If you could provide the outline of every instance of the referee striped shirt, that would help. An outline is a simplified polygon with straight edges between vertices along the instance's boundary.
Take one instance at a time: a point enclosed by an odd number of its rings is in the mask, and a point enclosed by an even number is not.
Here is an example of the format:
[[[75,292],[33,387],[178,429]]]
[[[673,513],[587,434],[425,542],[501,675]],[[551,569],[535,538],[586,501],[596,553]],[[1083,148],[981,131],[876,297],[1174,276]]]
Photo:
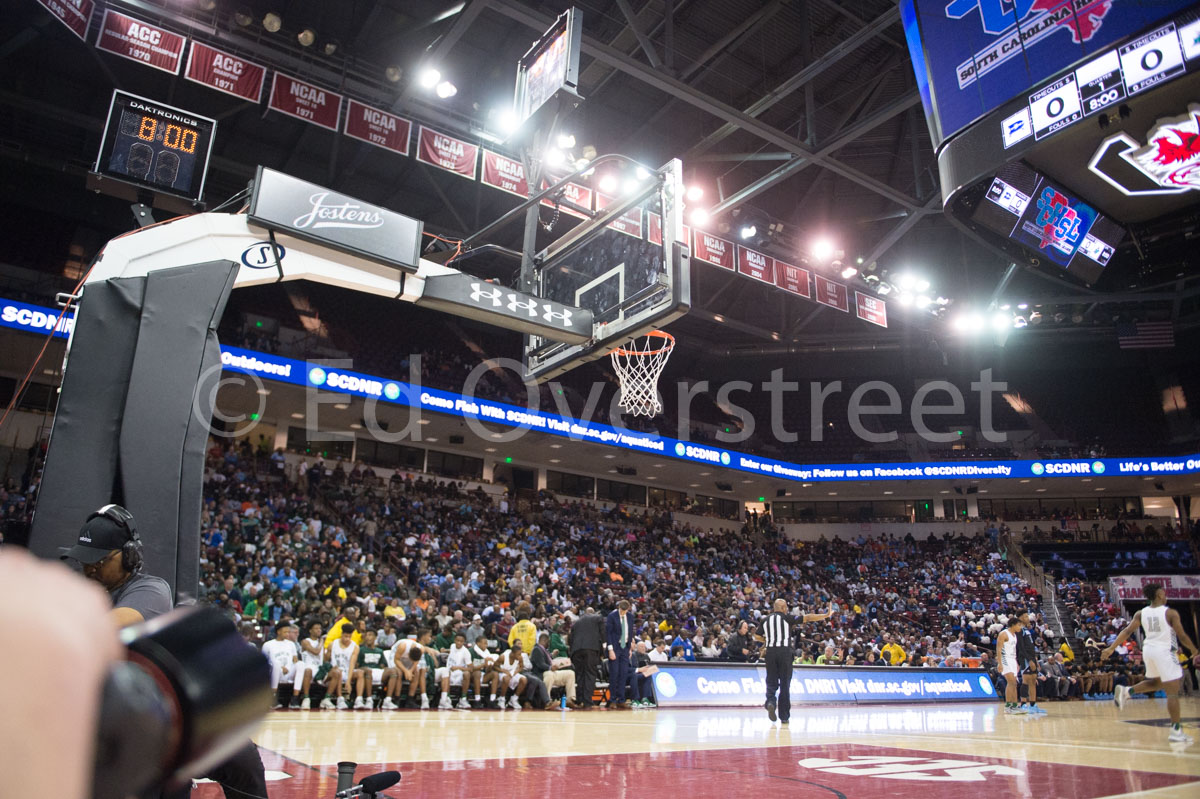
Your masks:
[[[792,643],[792,628],[799,623],[799,619],[791,615],[772,611],[765,619],[763,623],[763,636],[767,647],[790,647]]]

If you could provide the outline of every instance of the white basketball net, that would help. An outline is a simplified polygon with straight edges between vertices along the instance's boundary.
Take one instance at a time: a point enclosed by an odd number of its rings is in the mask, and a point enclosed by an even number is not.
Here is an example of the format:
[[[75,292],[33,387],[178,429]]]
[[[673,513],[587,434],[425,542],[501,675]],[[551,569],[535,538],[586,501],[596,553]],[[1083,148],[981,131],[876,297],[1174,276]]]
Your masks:
[[[660,331],[651,331],[643,336],[637,337],[611,352],[610,359],[619,379],[621,392],[618,405],[628,413],[637,416],[654,416],[662,412],[662,403],[657,392],[657,381],[674,347],[674,336]]]

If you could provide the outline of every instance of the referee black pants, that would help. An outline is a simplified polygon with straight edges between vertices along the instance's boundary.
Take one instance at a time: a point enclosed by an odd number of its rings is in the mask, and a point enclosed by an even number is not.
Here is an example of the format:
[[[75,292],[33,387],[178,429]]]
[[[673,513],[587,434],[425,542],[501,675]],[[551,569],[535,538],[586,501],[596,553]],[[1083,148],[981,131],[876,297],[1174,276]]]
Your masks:
[[[793,651],[791,647],[768,647],[765,651],[767,704],[773,704],[777,706],[778,716],[781,721],[788,721],[790,716],[790,684],[793,668]]]

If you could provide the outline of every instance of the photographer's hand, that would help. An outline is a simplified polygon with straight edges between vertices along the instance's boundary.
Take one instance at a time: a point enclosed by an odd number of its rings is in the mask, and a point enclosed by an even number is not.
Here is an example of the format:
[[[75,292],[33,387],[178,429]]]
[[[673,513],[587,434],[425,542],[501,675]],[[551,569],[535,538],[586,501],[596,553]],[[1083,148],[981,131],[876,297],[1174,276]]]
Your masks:
[[[94,750],[101,685],[110,663],[122,657],[116,629],[109,616],[110,600],[98,586],[73,574],[61,565],[39,561],[23,551],[7,546],[0,554],[0,629],[18,631],[29,650],[38,652],[37,658],[7,657],[0,660],[0,685],[20,687],[12,691],[0,727],[0,774],[4,775],[6,796],[35,796],[46,791],[48,775],[53,775],[53,794],[70,799],[84,799],[91,795]]]

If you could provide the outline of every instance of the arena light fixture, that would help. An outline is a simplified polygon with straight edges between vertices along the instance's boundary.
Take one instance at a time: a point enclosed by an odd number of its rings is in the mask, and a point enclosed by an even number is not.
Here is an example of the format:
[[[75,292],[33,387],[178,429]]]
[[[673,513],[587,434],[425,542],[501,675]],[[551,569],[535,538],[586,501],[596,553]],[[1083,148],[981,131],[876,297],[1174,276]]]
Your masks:
[[[914,303],[914,299],[913,295],[907,292],[902,292],[897,296],[897,300],[901,306],[908,307],[912,306]]]
[[[390,65],[385,70],[385,77],[389,82],[394,83],[399,82],[403,75],[403,70],[399,67],[395,65]]]
[[[1009,314],[1002,312],[998,312],[993,315],[991,322],[993,329],[998,332],[1009,329],[1012,324],[1012,318]]]
[[[545,163],[552,167],[560,166],[566,162],[566,156],[564,152],[556,148],[551,148],[546,151],[544,158]]]
[[[1028,303],[1022,302],[1017,305],[1018,310],[1027,310],[1029,306]]]
[[[321,47],[322,52],[327,56],[331,56],[335,54],[340,47],[340,43],[335,39],[326,39]]]
[[[211,11],[215,8],[217,4],[216,0],[196,0],[196,4],[199,9],[203,11]]]
[[[708,210],[699,208],[693,210],[690,216],[691,222],[694,227],[705,227],[709,222],[711,217]]]
[[[511,108],[504,108],[496,112],[495,116],[497,128],[503,133],[508,134],[516,132],[519,128],[521,124],[520,116]]]
[[[598,186],[601,191],[610,194],[616,191],[618,183],[617,178],[611,174],[605,174],[599,179]]]
[[[739,231],[740,237],[744,240],[748,240],[754,238],[757,234],[757,226],[753,223],[747,223],[749,224],[742,225]]]
[[[812,244],[811,251],[812,256],[821,262],[829,259],[834,256],[835,248],[833,242],[826,238],[819,238]]]
[[[921,295],[916,298],[916,305],[918,308],[925,309],[931,305],[933,301],[929,296],[925,295]]]
[[[312,27],[306,27],[297,34],[297,41],[304,47],[311,47],[316,41],[317,33]]]
[[[426,89],[433,89],[438,85],[441,80],[441,74],[436,68],[428,67],[421,71],[418,80],[419,86]]]
[[[696,202],[703,199],[704,191],[701,186],[693,184],[693,185],[687,187],[686,192],[686,200],[690,202]]]
[[[921,292],[927,291],[930,287],[930,283],[927,279],[921,278],[916,278],[914,282],[914,287],[916,291]]]
[[[857,268],[853,266],[845,266],[841,272],[841,277],[844,279],[849,279],[855,276],[858,272]]]
[[[1016,329],[1022,329],[1028,326],[1028,320],[1023,316],[1019,315],[1014,317],[1013,322],[1013,327]]]
[[[239,6],[233,13],[233,18],[236,24],[241,27],[249,27],[253,22],[253,15],[247,7],[243,6]]]
[[[899,276],[896,281],[898,286],[902,289],[907,290],[912,290],[916,288],[916,278],[910,274],[906,273]]]
[[[265,14],[262,21],[264,29],[272,33],[278,32],[282,26],[282,20],[281,15],[273,11]]]
[[[635,176],[638,181],[644,181],[648,179],[652,174],[645,168],[641,166],[637,166],[635,170]]]
[[[567,134],[558,134],[556,141],[559,148],[564,149],[564,150],[573,148],[575,146],[576,140],[573,134]]]
[[[438,83],[435,89],[435,92],[438,97],[442,99],[447,99],[456,95],[458,90],[456,86],[449,81],[443,81]]]
[[[640,180],[635,177],[629,177],[624,182],[622,186],[622,195],[629,196],[636,194],[641,187],[642,183]]]

